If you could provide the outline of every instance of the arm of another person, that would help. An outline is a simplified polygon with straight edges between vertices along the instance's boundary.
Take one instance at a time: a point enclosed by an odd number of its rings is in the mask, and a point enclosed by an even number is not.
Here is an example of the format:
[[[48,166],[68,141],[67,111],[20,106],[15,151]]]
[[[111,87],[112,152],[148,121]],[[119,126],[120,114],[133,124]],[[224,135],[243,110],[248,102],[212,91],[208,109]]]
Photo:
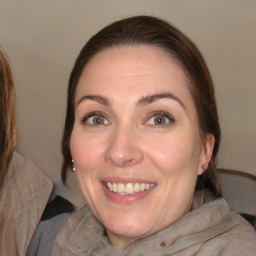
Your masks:
[[[17,255],[25,255],[30,241],[38,223],[39,223],[41,217],[46,206],[53,188],[53,184],[31,160],[18,154],[15,151],[1,191],[0,198],[0,250],[2,256]]]

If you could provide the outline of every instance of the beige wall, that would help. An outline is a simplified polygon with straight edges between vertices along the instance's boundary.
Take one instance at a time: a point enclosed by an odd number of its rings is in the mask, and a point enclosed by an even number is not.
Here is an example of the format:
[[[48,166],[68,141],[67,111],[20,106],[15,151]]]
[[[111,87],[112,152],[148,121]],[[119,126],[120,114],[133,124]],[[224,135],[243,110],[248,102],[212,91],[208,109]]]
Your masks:
[[[81,47],[90,36],[103,26],[117,19],[131,15],[142,14],[149,14],[161,17],[174,24],[186,33],[200,48],[211,70],[215,85],[223,137],[219,158],[219,167],[239,169],[256,175],[256,116],[255,112],[256,88],[256,0],[250,0],[129,0],[56,0],[32,1],[26,0],[0,0],[0,46],[4,48],[8,55],[13,70],[17,96],[17,106],[19,130],[19,142],[17,148],[19,152],[30,157],[53,179],[58,180],[61,162],[60,143],[64,119],[67,81],[74,61]]]

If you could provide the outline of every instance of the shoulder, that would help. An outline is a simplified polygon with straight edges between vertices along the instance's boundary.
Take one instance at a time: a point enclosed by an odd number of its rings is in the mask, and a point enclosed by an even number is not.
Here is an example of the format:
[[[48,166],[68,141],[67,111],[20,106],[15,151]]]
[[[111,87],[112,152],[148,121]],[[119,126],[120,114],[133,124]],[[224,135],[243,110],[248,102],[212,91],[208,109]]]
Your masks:
[[[224,255],[255,255],[256,249],[256,232],[254,227],[242,217],[239,215],[235,213],[230,213],[232,219],[235,220],[235,225],[223,235],[222,239],[226,240],[225,246],[222,253]]]
[[[201,232],[197,232],[193,234],[193,239],[198,240],[201,234],[201,239],[200,248],[197,255],[211,255],[234,256],[247,255],[251,256],[255,255],[256,247],[256,232],[254,227],[246,220],[240,215],[230,211],[229,207],[225,199],[221,198],[211,198],[207,202],[200,207],[193,213],[196,213],[196,217],[192,214],[195,218],[199,218],[198,226],[204,228]]]
[[[60,229],[72,213],[74,210],[74,206],[66,199],[59,195],[56,195],[47,205],[40,221],[34,233],[32,238],[27,252],[27,256],[31,255],[32,256],[38,255],[43,256],[47,256],[51,254],[52,247],[56,237]],[[55,194],[56,189],[54,189],[52,194]]]
[[[84,255],[90,251],[98,244],[104,240],[104,229],[100,223],[98,222],[90,211],[87,205],[85,205],[75,212],[65,223],[60,230],[57,236],[53,246],[52,255]]]
[[[37,212],[32,213],[40,216],[38,220],[39,220],[44,209],[47,203],[53,188],[53,184],[51,180],[36,166],[36,164],[26,157],[24,157],[15,152],[14,153],[1,194],[1,204],[4,204],[7,208],[11,212],[16,216],[20,211],[24,212],[33,209]]]
[[[52,182],[39,168],[33,161],[26,157],[22,156],[16,152],[14,152],[7,175],[5,183],[9,183],[7,189],[18,187],[20,191],[31,194],[33,189],[33,195],[37,191],[48,191],[48,194],[50,194],[52,190],[53,186]]]
[[[214,235],[208,240],[203,243],[200,249],[200,255],[210,255],[235,256],[246,255],[251,256],[255,255],[256,249],[256,232],[254,227],[241,216],[235,213],[229,211],[229,213],[224,214],[222,221],[218,225],[208,228],[207,232],[210,233],[215,229],[217,229],[220,231]]]

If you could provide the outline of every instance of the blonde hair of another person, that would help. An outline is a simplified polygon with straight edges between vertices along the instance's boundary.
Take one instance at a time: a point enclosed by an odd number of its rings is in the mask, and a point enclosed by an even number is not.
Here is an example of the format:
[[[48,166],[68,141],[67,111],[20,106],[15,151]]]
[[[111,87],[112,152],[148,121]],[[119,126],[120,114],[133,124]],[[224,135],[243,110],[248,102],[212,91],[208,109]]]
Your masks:
[[[15,94],[14,87],[11,70],[6,56],[4,52],[0,48],[0,189],[2,186],[9,167],[12,157],[17,141],[18,134],[17,133],[17,129],[15,109]]]

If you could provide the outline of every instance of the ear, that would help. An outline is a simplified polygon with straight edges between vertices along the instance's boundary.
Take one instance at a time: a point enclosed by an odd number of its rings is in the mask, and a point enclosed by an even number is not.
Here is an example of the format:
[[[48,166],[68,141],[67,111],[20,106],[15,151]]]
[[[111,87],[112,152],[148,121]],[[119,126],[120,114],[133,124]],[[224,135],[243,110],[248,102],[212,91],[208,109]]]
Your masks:
[[[214,146],[215,140],[215,138],[213,134],[207,134],[205,139],[202,145],[202,149],[201,151],[199,164],[198,169],[198,175],[201,175],[207,168],[211,159]]]

